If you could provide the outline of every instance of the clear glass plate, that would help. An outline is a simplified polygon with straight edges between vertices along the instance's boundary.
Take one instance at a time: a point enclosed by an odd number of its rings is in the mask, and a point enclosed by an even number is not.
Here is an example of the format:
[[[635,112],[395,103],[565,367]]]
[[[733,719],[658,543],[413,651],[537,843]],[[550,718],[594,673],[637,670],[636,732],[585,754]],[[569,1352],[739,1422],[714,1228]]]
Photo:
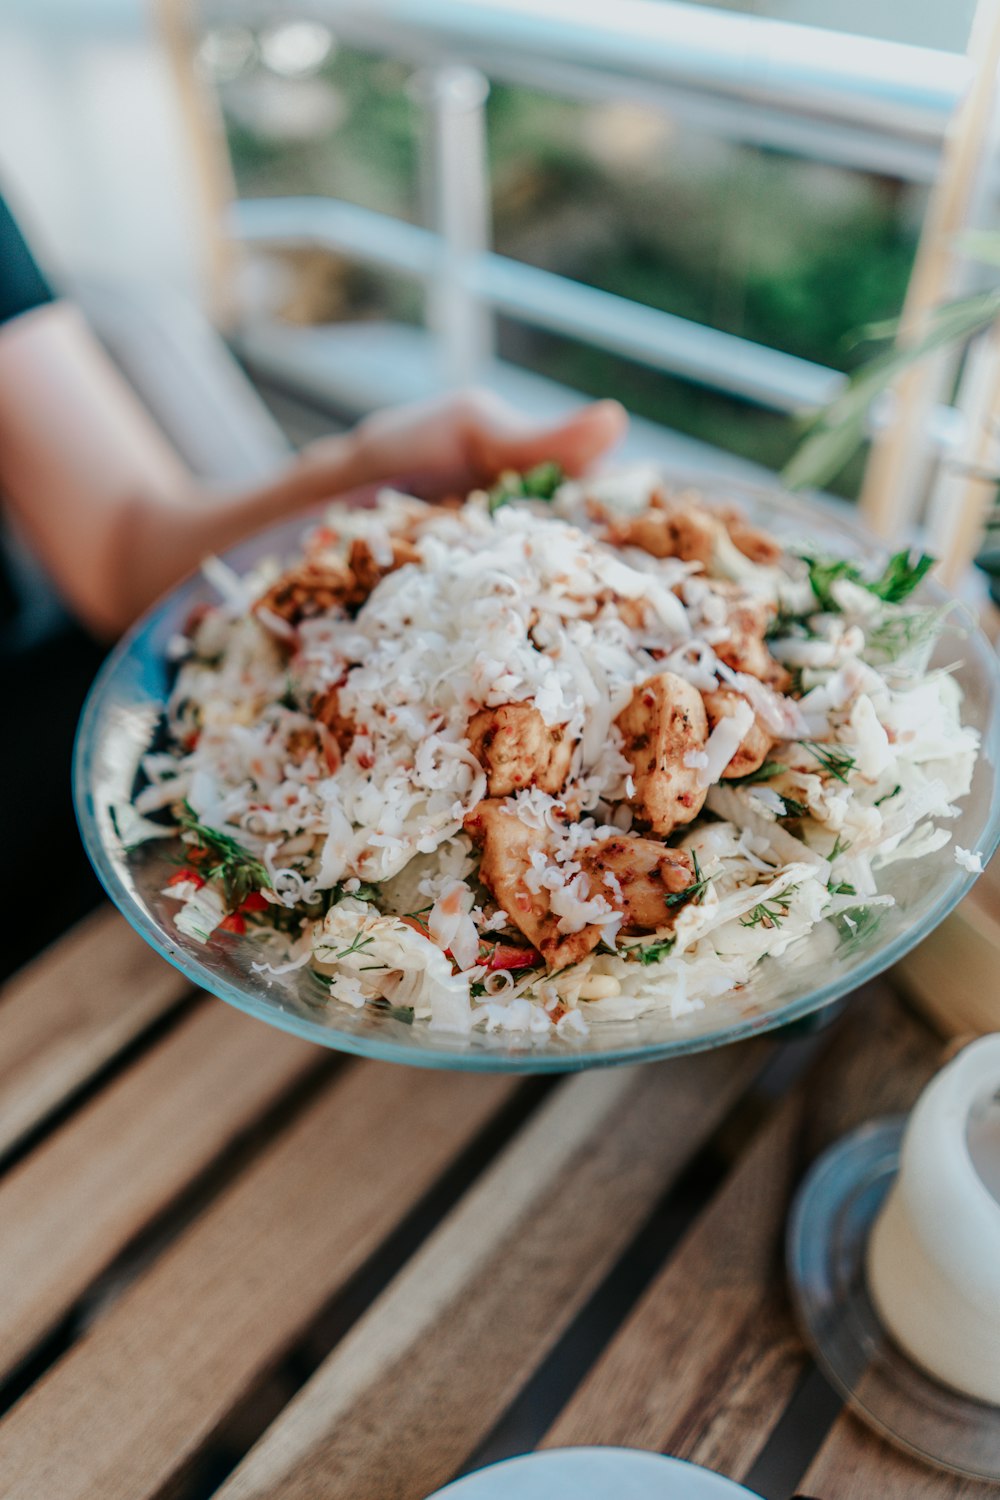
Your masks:
[[[800,1188],[787,1227],[786,1256],[794,1305],[805,1340],[828,1378],[865,1422],[886,1438],[922,1460],[972,1479],[1000,1480],[1000,1409],[946,1387],[910,1360],[881,1324],[867,1288],[866,1257],[869,1238],[898,1170],[906,1117],[871,1121],[831,1146],[815,1163]]]
[[[424,1066],[517,1072],[554,1071],[656,1059],[714,1047],[793,1022],[829,1004],[895,962],[938,924],[968,891],[974,879],[954,862],[952,846],[883,872],[881,889],[897,898],[872,931],[834,949],[823,943],[793,959],[766,960],[742,991],[710,1001],[702,1011],[673,1020],[666,1010],[631,1021],[592,1021],[589,1035],[581,1040],[484,1034],[456,1035],[405,1022],[375,1007],[357,1011],[329,1001],[317,980],[305,969],[267,980],[253,973],[254,943],[224,935],[203,946],[178,934],[171,918],[176,906],[160,894],[176,862],[176,845],[160,839],[129,854],[129,807],[141,757],[155,732],[171,678],[165,649],[197,604],[214,599],[212,588],[200,574],[187,579],[139,621],[112,652],[93,685],[81,719],[75,753],[74,792],[79,824],[87,851],[108,894],[139,933],[195,983],[248,1013],[313,1042],[358,1054]],[[990,857],[1000,837],[1000,785],[996,774],[1000,744],[1000,673],[994,651],[968,617],[959,613],[936,646],[935,663],[954,664],[965,694],[964,719],[981,732],[983,744],[970,793],[951,827],[956,843]],[[816,504],[807,507],[777,491],[697,478],[691,481],[714,499],[735,500],[783,541],[861,558],[884,552],[880,544]],[[292,555],[310,518],[300,515],[232,549],[225,558],[239,572],[266,555]],[[927,583],[916,597],[930,603],[944,603],[946,595]]]

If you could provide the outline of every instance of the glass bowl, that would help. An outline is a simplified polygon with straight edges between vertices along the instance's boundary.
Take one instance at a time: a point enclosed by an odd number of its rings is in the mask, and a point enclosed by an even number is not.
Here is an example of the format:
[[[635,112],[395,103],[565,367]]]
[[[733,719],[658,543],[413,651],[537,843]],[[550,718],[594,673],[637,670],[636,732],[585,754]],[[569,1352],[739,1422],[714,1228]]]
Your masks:
[[[177,933],[170,915],[177,907],[160,893],[176,866],[177,846],[161,839],[129,851],[130,803],[141,757],[150,746],[170,685],[167,645],[197,605],[216,597],[200,573],[185,580],[136,624],[112,652],[95,680],[80,721],[75,752],[74,795],[83,842],[106,891],[136,930],[191,981],[249,1014],[319,1044],[362,1055],[423,1066],[509,1072],[559,1071],[664,1058],[714,1047],[799,1020],[836,1000],[891,965],[929,933],[969,890],[975,878],[955,864],[952,845],[915,861],[894,864],[882,874],[880,888],[897,899],[873,928],[831,952],[829,942],[779,960],[766,959],[741,991],[709,1001],[703,1010],[673,1020],[666,1010],[633,1020],[591,1021],[588,1036],[578,1039],[480,1033],[456,1035],[409,1023],[378,1007],[359,1011],[331,1001],[308,969],[266,979],[251,971],[257,954],[252,942],[222,935],[204,946]],[[1000,745],[1000,673],[994,651],[970,618],[946,628],[934,651],[936,665],[954,664],[965,695],[963,718],[981,732],[982,746],[970,792],[950,827],[956,843],[990,857],[1000,837],[1000,787],[996,773]],[[845,556],[870,557],[886,550],[870,536],[816,502],[807,506],[778,491],[696,477],[691,480],[712,500],[733,500],[783,541]],[[311,517],[299,515],[229,550],[225,559],[240,572],[263,557],[293,554]],[[924,583],[916,597],[934,605],[948,599],[933,583]]]

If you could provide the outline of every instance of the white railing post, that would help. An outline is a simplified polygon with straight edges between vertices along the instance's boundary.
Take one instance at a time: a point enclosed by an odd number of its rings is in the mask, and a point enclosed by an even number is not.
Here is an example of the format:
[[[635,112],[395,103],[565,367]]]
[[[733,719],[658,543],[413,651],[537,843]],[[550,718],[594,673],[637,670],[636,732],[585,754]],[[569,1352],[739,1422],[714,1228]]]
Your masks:
[[[426,224],[439,236],[440,253],[427,287],[427,324],[437,338],[446,382],[455,386],[476,380],[493,353],[494,323],[492,308],[476,294],[470,273],[471,266],[490,246],[491,222],[485,112],[490,82],[477,68],[458,64],[446,64],[422,70],[414,77],[414,92],[424,111],[423,182]]]

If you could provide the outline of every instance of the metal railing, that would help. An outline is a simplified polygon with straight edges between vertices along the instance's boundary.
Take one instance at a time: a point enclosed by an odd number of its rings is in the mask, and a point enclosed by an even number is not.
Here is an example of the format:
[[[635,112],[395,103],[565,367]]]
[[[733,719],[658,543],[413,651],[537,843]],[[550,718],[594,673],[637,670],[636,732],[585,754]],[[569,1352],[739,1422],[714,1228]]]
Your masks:
[[[828,401],[844,377],[825,367],[512,260],[491,252],[484,108],[491,77],[582,98],[627,96],[720,135],[917,182],[932,179],[947,124],[969,79],[965,56],[666,0],[619,0],[611,7],[588,0],[296,0],[295,14],[324,20],[343,42],[408,60],[418,68],[426,128],[426,229],[338,201],[308,198],[243,200],[234,209],[234,230],[243,240],[275,244],[320,244],[354,259],[413,277],[427,289],[428,320],[442,347],[449,381],[473,379],[492,349],[492,318],[497,311],[773,409],[787,411]],[[290,11],[267,0],[209,0],[200,14],[211,23],[273,19]]]

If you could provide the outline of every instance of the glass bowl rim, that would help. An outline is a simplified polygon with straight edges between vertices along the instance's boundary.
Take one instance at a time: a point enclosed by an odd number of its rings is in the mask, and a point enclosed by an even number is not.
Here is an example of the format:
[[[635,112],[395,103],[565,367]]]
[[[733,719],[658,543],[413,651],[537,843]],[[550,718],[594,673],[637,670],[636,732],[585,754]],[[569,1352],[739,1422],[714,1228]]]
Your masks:
[[[373,1037],[356,1036],[278,1008],[262,988],[259,994],[208,970],[197,957],[173,942],[122,883],[98,830],[89,776],[97,723],[107,693],[121,665],[184,588],[199,576],[201,569],[194,569],[158,600],[119,639],[96,674],[80,716],[73,751],[72,787],[76,818],[84,848],[107,895],[137,933],[191,982],[247,1014],[298,1037],[352,1055],[413,1066],[451,1070],[529,1074],[570,1072],[679,1057],[727,1045],[795,1023],[857,989],[899,961],[943,921],[971,889],[979,875],[956,868],[950,883],[920,920],[845,973],[774,1010],[740,1020],[721,1029],[647,1043],[611,1045],[578,1053],[517,1050],[521,1034],[513,1032],[507,1050],[442,1049]],[[856,547],[888,552],[891,547],[825,496],[796,497],[779,487],[733,476],[664,468],[670,483],[695,485],[711,501],[725,494],[751,496],[808,525],[809,516],[817,515]],[[977,621],[970,621],[966,632],[992,679],[993,718],[983,733],[981,756],[989,743],[1000,753],[1000,659]],[[272,533],[283,533],[295,522],[304,528],[328,511],[331,502],[323,502],[262,529],[218,554],[230,563]],[[978,846],[985,866],[1000,843],[1000,775],[993,771],[989,814]],[[963,606],[935,581],[925,578],[918,591],[931,602]]]

